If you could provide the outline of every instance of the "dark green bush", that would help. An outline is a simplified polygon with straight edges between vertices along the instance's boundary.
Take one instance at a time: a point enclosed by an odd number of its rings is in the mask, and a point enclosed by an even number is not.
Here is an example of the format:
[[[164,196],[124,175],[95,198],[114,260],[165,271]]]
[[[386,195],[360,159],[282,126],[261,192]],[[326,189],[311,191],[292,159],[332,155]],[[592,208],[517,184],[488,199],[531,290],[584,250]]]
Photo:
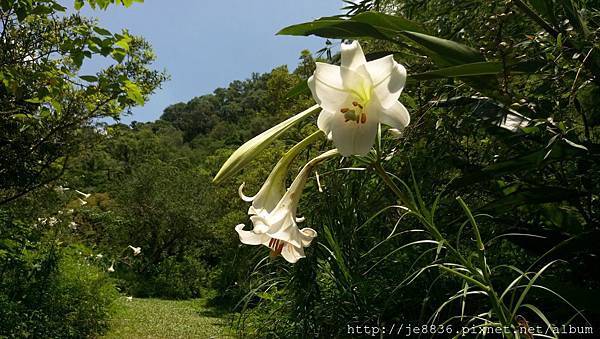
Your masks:
[[[112,302],[117,298],[117,291],[112,281],[105,272],[94,264],[90,250],[80,245],[62,248],[58,242],[45,240],[30,247],[33,243],[21,244],[3,239],[3,244],[10,244],[0,257],[0,335],[12,338],[73,338],[90,337],[101,333],[107,328]]]

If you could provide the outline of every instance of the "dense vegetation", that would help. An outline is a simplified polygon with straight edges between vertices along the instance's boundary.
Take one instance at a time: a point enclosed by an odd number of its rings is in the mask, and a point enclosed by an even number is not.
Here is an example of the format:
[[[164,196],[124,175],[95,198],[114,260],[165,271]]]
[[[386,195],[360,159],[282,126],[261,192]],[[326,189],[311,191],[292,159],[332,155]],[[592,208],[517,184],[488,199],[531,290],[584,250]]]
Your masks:
[[[403,324],[467,326],[495,316],[485,297],[475,293],[476,283],[443,266],[460,255],[476,266],[482,252],[487,276],[508,306],[520,305],[511,324],[593,326],[600,329],[599,210],[600,38],[600,11],[593,1],[453,1],[371,0],[348,5],[346,15],[285,28],[281,34],[321,36],[330,39],[359,39],[370,61],[390,53],[408,69],[408,82],[400,99],[408,109],[412,123],[399,135],[384,129],[379,154],[331,161],[318,169],[320,181],[309,179],[299,208],[305,224],[319,232],[305,258],[292,265],[280,259],[269,260],[265,249],[240,244],[233,226],[248,222],[247,205],[238,196],[237,188],[245,181],[245,192],[256,192],[282,153],[316,129],[316,114],[293,128],[263,151],[242,173],[218,185],[210,183],[224,162],[240,144],[314,103],[305,81],[313,74],[315,59],[305,50],[295,71],[282,67],[166,108],[157,122],[107,125],[102,118],[115,118],[146,99],[167,77],[149,68],[154,56],[147,41],[124,32],[113,34],[77,14],[68,16],[56,1],[0,1],[0,274],[0,337],[84,337],[104,332],[117,292],[132,296],[183,299],[205,297],[221,309],[238,312],[233,325],[240,335],[284,337],[346,336],[351,325],[387,326]],[[80,74],[81,65],[96,54],[111,57],[115,63],[93,75]],[[303,163],[332,145],[323,139],[301,154],[290,172],[296,173]],[[339,57],[329,49],[336,45],[328,41],[319,61],[339,64]],[[105,8],[118,1],[76,1],[77,5]],[[478,229],[486,248],[480,252],[472,228]],[[406,202],[396,196],[393,183],[409,196]],[[395,205],[409,203],[416,213],[409,214]],[[446,241],[429,242],[435,229]]]

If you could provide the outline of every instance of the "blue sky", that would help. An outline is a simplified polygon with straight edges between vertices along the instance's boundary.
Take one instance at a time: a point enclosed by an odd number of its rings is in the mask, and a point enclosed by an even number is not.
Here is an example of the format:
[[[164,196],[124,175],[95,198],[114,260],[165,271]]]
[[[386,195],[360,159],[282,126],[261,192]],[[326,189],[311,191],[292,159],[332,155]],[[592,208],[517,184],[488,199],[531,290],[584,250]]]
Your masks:
[[[164,69],[171,75],[171,80],[155,93],[144,107],[135,108],[132,116],[125,117],[122,121],[127,123],[133,121],[151,121],[157,119],[168,105],[178,102],[185,102],[196,96],[211,93],[215,88],[227,86],[231,81],[248,78],[252,72],[266,72],[280,65],[287,64],[291,70],[296,66],[301,50],[308,49],[315,52],[324,46],[324,40],[316,37],[298,37],[276,36],[276,32],[285,26],[339,13],[343,4],[341,0],[217,0],[210,1],[197,0],[146,0],[141,4],[136,3],[131,8],[111,7],[106,11],[83,9],[82,14],[98,18],[102,26],[115,32],[127,27],[132,34],[144,36],[152,45],[157,56],[156,69]],[[83,69],[94,70],[101,62],[91,62]]]

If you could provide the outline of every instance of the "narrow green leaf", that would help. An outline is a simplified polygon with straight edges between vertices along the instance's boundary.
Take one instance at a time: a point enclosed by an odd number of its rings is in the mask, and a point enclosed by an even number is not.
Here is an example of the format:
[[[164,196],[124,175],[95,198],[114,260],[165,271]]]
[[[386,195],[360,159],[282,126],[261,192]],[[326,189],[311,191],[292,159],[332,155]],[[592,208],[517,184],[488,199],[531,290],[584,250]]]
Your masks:
[[[556,260],[547,264],[538,271],[530,281],[529,281],[524,290],[521,294],[516,304],[515,305],[511,315],[511,319],[515,319],[516,313],[520,307],[532,286],[535,282],[542,274],[542,273],[552,265],[558,261]]]
[[[574,28],[586,38],[591,34],[587,26],[573,0],[563,0],[562,3],[570,23],[574,26]]]
[[[96,76],[90,75],[84,75],[79,77],[81,78],[81,79],[88,82],[94,82],[98,81],[98,78]]]
[[[554,327],[550,322],[548,319],[540,309],[533,305],[529,304],[524,304],[521,306],[531,310],[546,324],[547,328],[551,331],[554,336],[554,338],[558,338],[558,336],[554,329]]]
[[[485,60],[478,51],[470,47],[453,41],[440,38],[417,32],[405,31],[402,34],[422,46],[434,52],[452,64],[459,64],[481,62],[485,61]]]

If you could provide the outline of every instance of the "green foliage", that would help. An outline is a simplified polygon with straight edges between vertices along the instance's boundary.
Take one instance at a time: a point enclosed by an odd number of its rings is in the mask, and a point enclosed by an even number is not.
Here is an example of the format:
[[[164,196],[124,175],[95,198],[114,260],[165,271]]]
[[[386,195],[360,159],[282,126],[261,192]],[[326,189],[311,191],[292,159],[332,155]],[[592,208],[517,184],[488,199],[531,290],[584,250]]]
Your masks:
[[[117,119],[123,111],[133,106],[143,104],[146,99],[166,78],[162,73],[149,69],[154,57],[147,42],[141,38],[132,36],[126,31],[114,34],[98,26],[94,20],[82,17],[78,14],[67,15],[64,8],[54,1],[2,1],[0,8],[1,29],[0,54],[0,125],[2,132],[0,139],[0,203],[8,202],[59,177],[68,164],[68,156],[80,150],[85,143],[93,144],[98,137],[90,127],[99,119],[110,117]],[[79,73],[84,61],[96,57],[106,57],[113,60],[113,64],[91,76]],[[90,5],[105,8],[111,1],[90,1]]]
[[[600,312],[580,301],[583,293],[594,299],[593,290],[599,286],[598,251],[593,242],[579,243],[583,238],[594,239],[599,232],[598,129],[592,118],[596,111],[591,94],[598,88],[598,8],[593,2],[530,2],[510,2],[381,0],[348,4],[349,15],[325,18],[284,28],[279,34],[310,35],[341,39],[360,39],[369,59],[392,53],[408,68],[409,82],[400,100],[409,108],[412,122],[399,139],[390,139],[384,130],[380,168],[370,159],[346,159],[341,165],[322,170],[321,192],[303,197],[307,226],[317,229],[319,242],[304,261],[287,270],[277,262],[262,263],[249,276],[251,288],[245,298],[240,331],[251,334],[269,333],[275,336],[345,336],[348,322],[359,324],[426,323],[475,324],[474,314],[517,327],[517,314],[532,324],[564,323],[599,324]],[[369,174],[371,170],[388,177],[385,185],[401,187],[389,190]],[[412,219],[399,204],[418,212]],[[277,311],[278,321],[262,315]],[[364,171],[353,172],[338,169],[364,167]],[[394,194],[398,189],[409,195]],[[401,179],[415,184],[403,185]]]
[[[98,335],[106,329],[112,301],[116,298],[117,291],[106,271],[109,265],[92,243],[89,248],[80,243],[85,239],[71,234],[80,226],[84,193],[52,184],[65,173],[73,157],[82,150],[90,147],[103,138],[103,130],[98,128],[99,119],[111,118],[118,119],[123,112],[143,102],[167,78],[164,74],[150,69],[154,56],[147,42],[126,32],[113,33],[98,26],[96,21],[83,17],[79,13],[68,15],[65,7],[55,0],[1,0],[0,5],[0,308],[0,336],[15,337],[78,338]],[[104,56],[112,63],[94,74],[81,74],[85,60]],[[75,1],[79,9],[84,3],[104,9],[110,4],[131,5],[132,1],[90,1]]]
[[[219,167],[241,141],[304,109],[309,101],[305,95],[289,99],[284,94],[302,79],[306,69],[300,68],[292,74],[283,66],[265,74],[254,74],[250,80],[233,82],[228,88],[218,89],[210,94],[168,107],[160,120],[152,123],[135,123],[130,126],[113,125],[106,128],[106,138],[94,148],[81,152],[60,181],[62,186],[79,188],[86,192],[94,192],[86,205],[77,208],[77,229],[73,230],[71,236],[106,254],[108,266],[114,261],[114,276],[123,292],[139,297],[149,296],[180,299],[203,296],[212,289],[219,291],[213,303],[224,308],[236,304],[247,291],[243,282],[252,261],[247,256],[253,252],[237,243],[233,226],[245,221],[244,206],[237,193],[241,180],[227,180],[220,186],[210,184]],[[295,125],[281,138],[275,141],[255,160],[264,163],[272,163],[288,145],[297,142],[306,131]],[[256,190],[269,172],[269,167],[251,166],[244,169],[246,186],[249,191]],[[141,255],[134,256],[128,245],[142,247]]]
[[[12,243],[12,251],[5,253],[0,268],[0,305],[2,309],[0,313],[0,335],[17,338],[77,338],[99,334],[106,330],[111,312],[111,306],[117,295],[117,291],[112,281],[102,269],[98,267],[90,250],[81,245],[63,248],[55,242],[47,240],[36,244],[20,244]]]

